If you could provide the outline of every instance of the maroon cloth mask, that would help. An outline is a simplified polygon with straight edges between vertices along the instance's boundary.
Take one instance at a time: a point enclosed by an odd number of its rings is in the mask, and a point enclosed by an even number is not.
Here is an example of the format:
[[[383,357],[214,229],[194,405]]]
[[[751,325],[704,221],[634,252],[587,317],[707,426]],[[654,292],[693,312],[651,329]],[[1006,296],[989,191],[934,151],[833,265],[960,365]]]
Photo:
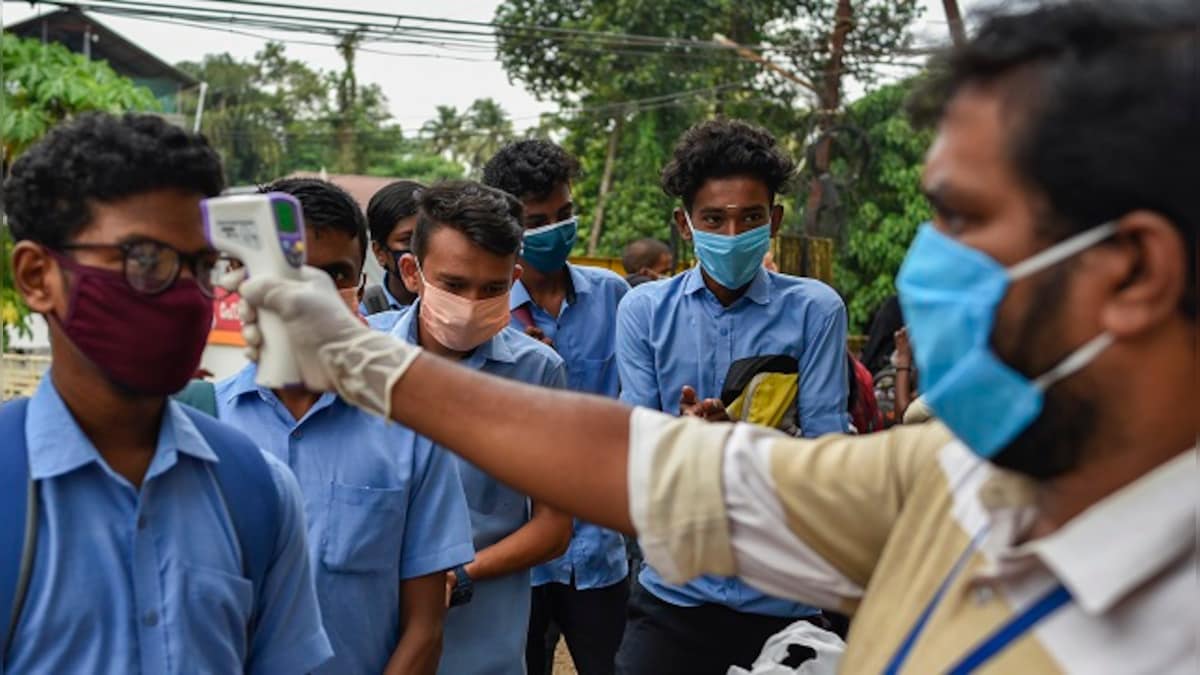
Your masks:
[[[153,295],[138,294],[127,282],[122,272],[86,266],[58,253],[53,256],[71,273],[72,285],[66,319],[58,321],[68,339],[113,382],[133,392],[148,395],[168,395],[180,391],[197,371],[212,324],[212,301],[193,278],[181,278],[163,292]]]

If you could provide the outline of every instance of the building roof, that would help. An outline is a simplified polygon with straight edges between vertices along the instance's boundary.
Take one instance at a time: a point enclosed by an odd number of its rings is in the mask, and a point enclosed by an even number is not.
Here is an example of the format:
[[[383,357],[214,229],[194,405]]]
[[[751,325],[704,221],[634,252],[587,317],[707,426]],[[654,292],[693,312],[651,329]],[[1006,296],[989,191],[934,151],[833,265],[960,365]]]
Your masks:
[[[7,27],[6,31],[24,37],[59,43],[76,53],[84,53],[84,35],[92,35],[90,52],[92,59],[107,61],[114,71],[127,77],[145,79],[164,79],[174,81],[181,87],[190,87],[199,84],[195,78],[167,63],[122,36],[95,19],[76,8],[67,8],[31,18]]]
[[[348,174],[327,174],[323,172],[295,172],[288,175],[287,178],[317,178],[326,180],[346,190],[359,204],[365,210],[372,196],[386,185],[401,179],[395,178]]]

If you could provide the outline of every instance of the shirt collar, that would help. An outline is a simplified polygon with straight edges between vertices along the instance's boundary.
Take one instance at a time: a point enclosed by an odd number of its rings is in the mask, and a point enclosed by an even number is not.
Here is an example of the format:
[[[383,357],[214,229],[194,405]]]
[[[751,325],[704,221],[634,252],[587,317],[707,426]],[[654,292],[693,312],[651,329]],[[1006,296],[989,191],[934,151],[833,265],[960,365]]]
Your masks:
[[[29,456],[31,477],[36,480],[50,478],[70,472],[89,463],[101,462],[102,458],[91,441],[82,430],[58,393],[48,372],[43,378],[29,404],[25,427]],[[148,479],[166,470],[175,463],[177,453],[181,452],[204,461],[217,462],[218,458],[179,404],[168,399],[160,426],[155,456],[146,475]]]
[[[1104,613],[1173,562],[1193,549],[1195,542],[1197,455],[1193,449],[1166,463],[1089,508],[1053,533],[1008,550],[1007,555],[1017,558],[1034,555],[1070,590],[1074,600],[1084,611],[1094,614]],[[998,476],[981,486],[981,498],[990,510],[1009,509],[1031,501],[1033,494]],[[1121,546],[1112,546],[1114,537],[1120,537]]]
[[[232,404],[241,397],[250,394],[257,394],[262,401],[272,404],[278,402],[278,398],[271,389],[259,386],[256,382],[257,372],[257,366],[254,362],[245,366],[234,378],[225,396],[227,403]],[[340,400],[338,395],[327,391],[313,404],[300,423],[320,410],[331,405]]]
[[[516,363],[516,357],[505,335],[510,330],[506,327],[499,333],[476,348],[462,363],[468,367],[479,369],[486,360],[507,363]],[[397,322],[391,334],[405,340],[414,345],[419,344],[418,319],[420,308],[420,299],[418,298],[411,307]]]
[[[566,299],[567,304],[577,304],[577,295],[590,293],[595,285],[591,278],[583,272],[577,266],[570,263],[566,263],[569,281]],[[519,280],[513,284],[510,294],[510,309],[515,310],[527,304],[534,304],[523,281]]]
[[[748,288],[742,297],[759,305],[769,304],[772,286],[770,275],[766,269],[760,266]],[[708,290],[701,272],[701,266],[697,264],[685,272],[684,293],[689,295]]]

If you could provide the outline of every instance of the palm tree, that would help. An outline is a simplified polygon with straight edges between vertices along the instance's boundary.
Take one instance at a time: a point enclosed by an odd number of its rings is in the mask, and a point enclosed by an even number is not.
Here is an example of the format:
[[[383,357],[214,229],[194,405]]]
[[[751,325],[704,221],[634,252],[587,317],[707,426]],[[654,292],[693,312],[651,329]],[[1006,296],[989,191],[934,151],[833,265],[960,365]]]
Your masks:
[[[425,138],[433,152],[443,155],[454,161],[461,161],[465,148],[466,118],[459,113],[455,106],[439,105],[436,110],[437,116],[424,124],[421,129],[421,135]]]
[[[477,99],[468,109],[466,113],[470,134],[468,149],[469,164],[474,172],[478,172],[486,162],[514,137],[513,123],[504,109],[492,98]]]

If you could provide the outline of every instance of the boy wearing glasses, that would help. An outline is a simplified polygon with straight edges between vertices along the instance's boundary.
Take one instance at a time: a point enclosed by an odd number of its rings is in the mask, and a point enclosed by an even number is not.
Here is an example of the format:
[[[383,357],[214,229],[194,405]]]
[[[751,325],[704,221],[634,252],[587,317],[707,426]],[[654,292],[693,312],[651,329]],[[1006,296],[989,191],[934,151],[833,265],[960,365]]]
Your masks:
[[[446,606],[446,573],[474,560],[470,517],[454,458],[411,430],[351,406],[333,393],[317,394],[298,388],[272,390],[256,385],[257,366],[250,364],[237,374],[217,384],[216,405],[220,419],[256,438],[268,452],[287,464],[296,475],[305,504],[311,557],[323,621],[335,656],[315,673],[433,675],[439,663]],[[365,217],[351,196],[339,187],[320,179],[284,179],[262,188],[262,192],[284,192],[297,198],[304,214],[307,264],[328,274],[349,309],[356,313],[368,238]]]
[[[211,323],[211,272],[217,257],[204,238],[199,201],[219,193],[224,184],[219,158],[205,141],[150,115],[89,114],[60,127],[17,159],[4,186],[5,206],[15,241],[12,264],[15,284],[28,306],[48,320],[53,364],[32,399],[0,407],[6,439],[0,451],[7,495],[28,490],[35,517],[25,531],[33,544],[0,549],[6,557],[19,551],[29,573],[14,595],[20,612],[9,628],[7,654],[0,654],[9,673],[311,672],[332,654],[320,621],[306,546],[302,505],[295,480],[284,464],[260,452],[249,439],[167,398],[186,384],[198,365]],[[5,522],[5,535],[19,528],[19,519]],[[12,577],[3,576],[4,591],[13,591]]]

